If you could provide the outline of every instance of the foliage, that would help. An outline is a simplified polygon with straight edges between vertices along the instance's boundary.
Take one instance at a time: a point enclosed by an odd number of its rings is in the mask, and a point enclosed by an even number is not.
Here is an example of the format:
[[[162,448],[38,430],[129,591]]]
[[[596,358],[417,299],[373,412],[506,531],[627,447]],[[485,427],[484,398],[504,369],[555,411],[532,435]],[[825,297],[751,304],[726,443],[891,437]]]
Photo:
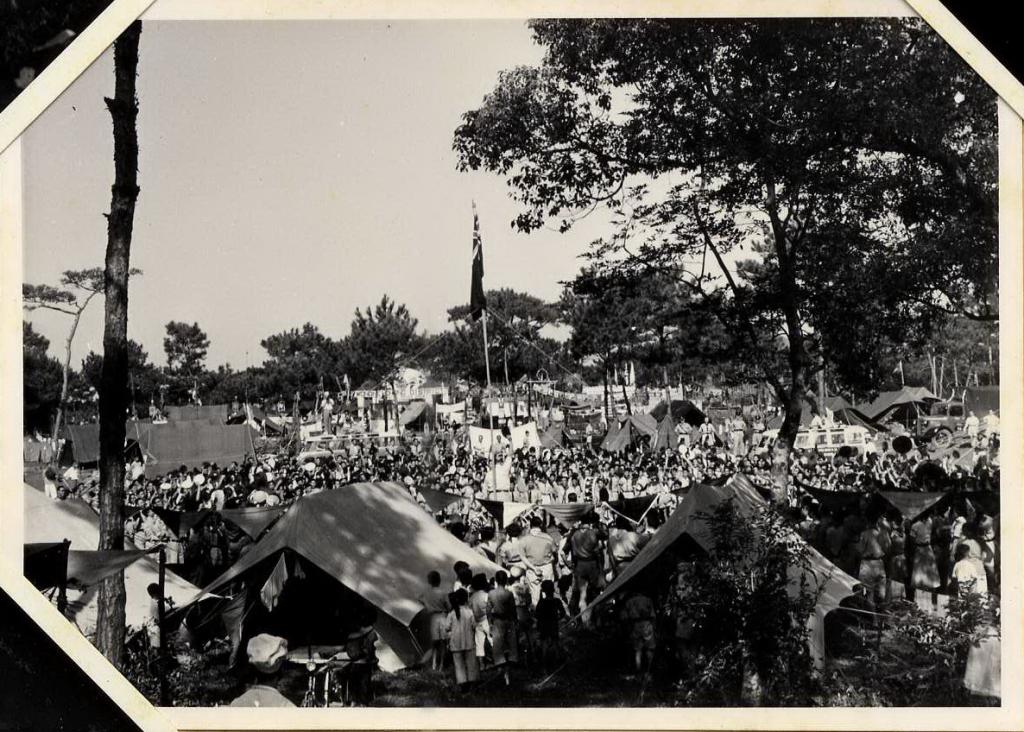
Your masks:
[[[557,322],[558,314],[556,307],[530,294],[503,288],[486,292],[489,313],[488,324],[489,357],[491,362],[492,379],[499,381],[506,372],[511,383],[522,378],[535,378],[540,369],[557,376],[560,346],[554,340],[541,336],[542,329]],[[466,304],[448,308],[448,319],[452,326],[450,330],[435,337],[434,345],[430,349],[430,363],[437,372],[481,383],[486,382],[485,363],[483,355],[482,322],[470,318],[470,306]]]
[[[206,334],[197,323],[188,324],[183,322],[171,321],[165,326],[166,334],[163,345],[167,360],[167,366],[170,373],[181,376],[194,377],[202,373],[210,341]]]
[[[340,390],[345,368],[345,361],[341,343],[326,336],[313,324],[307,323],[300,328],[295,328],[269,336],[261,341],[261,346],[268,352],[268,358],[262,368],[262,383],[270,383],[273,393],[286,396],[290,400],[297,391],[304,398],[312,398],[321,385],[328,391]]]
[[[148,354],[139,342],[129,339],[127,347],[129,378],[129,385],[132,401],[137,407],[144,411],[151,400],[159,401],[159,386],[165,380],[156,366],[149,361]],[[80,373],[83,380],[90,386],[98,391],[100,385],[103,356],[91,351],[83,360]]]
[[[999,605],[997,596],[983,597],[974,593],[961,597],[950,597],[945,615],[926,612],[913,603],[903,603],[890,607],[885,624],[885,639],[879,649],[872,643],[862,644],[851,656],[849,665],[826,679],[826,701],[827,705],[936,706],[966,706],[978,703],[962,686],[969,649],[988,633],[999,628]]]
[[[690,667],[693,671],[683,684],[685,705],[738,704],[745,673],[756,671],[763,694],[760,704],[773,705],[806,705],[818,691],[808,648],[807,621],[816,604],[817,595],[804,583],[794,593],[790,585],[790,571],[809,568],[808,550],[772,505],[761,506],[749,517],[742,516],[730,499],[702,517],[711,532],[714,548],[708,556],[680,564],[672,584],[669,611],[677,621],[692,623],[695,658]]]
[[[514,224],[527,232],[553,221],[563,230],[599,205],[610,209],[620,233],[595,244],[591,262],[613,272],[671,272],[715,313],[743,350],[752,377],[767,381],[786,410],[775,462],[781,482],[810,379],[828,362],[835,379],[862,391],[878,377],[881,339],[899,344],[921,340],[939,319],[952,312],[979,319],[995,319],[997,279],[996,162],[996,95],[924,24],[917,19],[743,21],[650,19],[535,20],[534,36],[546,51],[542,66],[505,71],[479,108],[466,112],[453,140],[462,168],[502,174],[522,208]],[[750,254],[753,260],[739,268],[729,261]]]
[[[392,375],[403,360],[414,357],[426,343],[424,337],[417,333],[418,320],[414,318],[404,304],[397,304],[385,294],[379,304],[365,309],[356,309],[349,336],[344,341],[344,349],[352,355],[352,382],[354,388],[359,386],[361,380],[368,379],[374,382],[386,381]]]
[[[27,431],[38,430],[44,433],[49,430],[51,415],[59,404],[62,380],[62,370],[60,362],[47,354],[49,340],[34,330],[30,322],[23,321],[23,397],[25,416],[25,427]]]

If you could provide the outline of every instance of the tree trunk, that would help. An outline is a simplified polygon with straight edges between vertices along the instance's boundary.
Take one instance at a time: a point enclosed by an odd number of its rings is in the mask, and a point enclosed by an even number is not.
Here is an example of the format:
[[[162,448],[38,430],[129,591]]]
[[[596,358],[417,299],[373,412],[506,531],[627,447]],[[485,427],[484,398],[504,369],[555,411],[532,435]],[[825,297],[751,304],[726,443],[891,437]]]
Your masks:
[[[789,389],[784,389],[781,384],[776,387],[777,396],[784,409],[785,416],[773,449],[772,475],[774,486],[774,500],[784,505],[788,500],[789,478],[789,466],[793,448],[800,423],[807,383],[811,371],[799,312],[798,291],[795,269],[795,255],[786,235],[785,227],[779,216],[774,182],[770,180],[766,184],[766,201],[778,264],[780,305],[785,321],[788,346],[787,358],[790,375]]]
[[[128,371],[127,329],[130,253],[135,207],[139,192],[137,181],[138,162],[136,77],[141,21],[134,21],[117,40],[114,47],[115,96],[105,100],[113,121],[115,174],[108,225],[104,280],[105,312],[100,398],[100,550],[122,550],[124,546],[125,421],[128,403],[127,375]],[[125,597],[124,574],[120,571],[104,579],[99,587],[96,645],[115,667],[122,668],[125,640]]]
[[[55,418],[52,436],[53,440],[52,463],[56,464],[59,458],[57,447],[59,439],[59,435],[67,403],[71,357],[72,357],[72,345],[83,310],[79,309],[75,315],[72,324],[66,343],[66,349],[62,372],[62,385],[59,402]]]
[[[607,368],[607,364],[606,360],[603,364],[602,376],[603,378],[603,400],[604,412],[606,423],[610,423],[609,398],[609,389]]]

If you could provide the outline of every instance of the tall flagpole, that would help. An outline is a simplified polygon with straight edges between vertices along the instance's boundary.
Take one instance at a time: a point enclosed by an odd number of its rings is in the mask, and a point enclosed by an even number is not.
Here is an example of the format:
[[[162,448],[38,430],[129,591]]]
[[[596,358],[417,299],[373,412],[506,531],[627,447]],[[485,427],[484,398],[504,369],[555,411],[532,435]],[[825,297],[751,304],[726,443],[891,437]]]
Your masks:
[[[494,432],[493,413],[491,407],[492,386],[489,359],[489,354],[487,329],[488,312],[486,308],[482,312],[482,326],[487,388],[486,392],[487,398],[486,403],[485,401],[488,418],[490,440],[489,461],[491,465],[491,473],[492,493],[496,493],[496,462],[494,452]]]

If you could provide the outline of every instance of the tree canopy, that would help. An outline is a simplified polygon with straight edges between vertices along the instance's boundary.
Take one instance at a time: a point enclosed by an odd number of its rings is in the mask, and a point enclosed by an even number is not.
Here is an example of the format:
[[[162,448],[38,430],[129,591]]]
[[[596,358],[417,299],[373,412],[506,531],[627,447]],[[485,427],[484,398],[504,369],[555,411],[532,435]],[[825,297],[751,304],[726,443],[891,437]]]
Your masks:
[[[525,232],[553,223],[566,231],[576,218],[604,205],[611,211],[619,233],[594,244],[594,267],[612,272],[670,272],[715,312],[748,351],[753,376],[769,382],[787,413],[781,432],[786,460],[811,377],[827,363],[848,382],[862,386],[878,376],[877,343],[883,337],[896,344],[922,337],[950,311],[983,320],[997,313],[996,96],[925,24],[915,19],[733,20],[537,20],[530,25],[545,54],[542,65],[506,71],[479,107],[466,113],[453,141],[462,169],[500,173],[522,207],[513,224]]]

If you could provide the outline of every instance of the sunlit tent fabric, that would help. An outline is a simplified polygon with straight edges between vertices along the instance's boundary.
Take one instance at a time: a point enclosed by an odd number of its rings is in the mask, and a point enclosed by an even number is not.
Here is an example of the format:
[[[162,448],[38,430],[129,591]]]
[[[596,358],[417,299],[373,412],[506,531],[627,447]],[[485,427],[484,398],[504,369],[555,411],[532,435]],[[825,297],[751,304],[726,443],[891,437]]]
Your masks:
[[[656,451],[665,449],[674,450],[678,449],[678,436],[675,430],[675,422],[670,414],[666,414],[658,424],[654,447]]]
[[[706,552],[712,553],[715,547],[711,528],[703,517],[712,513],[722,502],[733,499],[736,512],[742,516],[750,516],[767,503],[743,474],[736,474],[722,486],[696,485],[626,569],[612,581],[592,605],[598,604],[613,596],[685,535],[691,539]],[[812,592],[821,591],[815,610],[808,621],[810,654],[817,665],[823,662],[825,653],[824,620],[827,613],[839,607],[842,600],[852,595],[857,582],[812,548],[807,546],[811,567],[807,572],[793,567],[790,573],[790,592],[798,592],[803,578]]]
[[[105,578],[125,568],[146,556],[150,552],[137,550],[108,550],[104,551],[98,550],[91,551],[73,550],[69,552],[67,572],[68,585],[77,585],[87,587],[95,585]]]
[[[893,416],[893,413],[902,407],[909,408],[920,408],[939,400],[931,391],[923,387],[904,386],[901,390],[881,392],[876,399],[867,404],[857,405],[857,409],[870,419],[876,421]]]
[[[24,541],[28,543],[61,541],[67,539],[71,541],[71,556],[78,550],[95,551],[99,544],[99,516],[85,503],[76,499],[54,501],[27,484],[24,489],[25,528]],[[148,617],[150,600],[147,590],[148,584],[158,582],[158,565],[151,557],[143,556],[125,566],[126,608],[127,624],[131,627],[140,628]],[[68,592],[68,615],[87,636],[95,630],[98,588],[93,585],[84,590]],[[166,594],[178,606],[186,604],[198,595],[200,589],[171,572],[166,572]],[[128,553],[138,548],[126,541],[125,548]]]
[[[651,416],[658,420],[663,419],[666,413],[670,412],[673,419],[677,424],[683,422],[692,426],[697,427],[704,422],[706,415],[690,401],[686,400],[671,400],[671,408],[663,401],[659,402],[651,411]]]
[[[363,482],[303,497],[290,506],[278,522],[230,568],[206,587],[204,592],[216,592],[270,558],[287,549],[304,558],[373,605],[394,622],[383,621],[377,628],[384,640],[407,665],[417,662],[422,651],[430,647],[429,636],[423,637],[424,623],[414,621],[424,608],[417,599],[429,571],[438,570],[447,580],[456,561],[465,561],[473,571],[493,575],[500,568],[446,531],[409,494],[405,486],[391,482],[370,483]]]
[[[163,408],[168,420],[174,422],[200,420],[213,420],[222,424],[227,420],[230,410],[230,404],[216,404],[214,405],[192,405],[168,406]]]
[[[196,420],[152,425],[139,437],[138,444],[146,459],[146,474],[151,477],[177,468],[184,465],[190,468],[200,466],[204,463],[216,463],[223,466],[254,455],[254,439],[251,428],[247,425],[215,425]]]

